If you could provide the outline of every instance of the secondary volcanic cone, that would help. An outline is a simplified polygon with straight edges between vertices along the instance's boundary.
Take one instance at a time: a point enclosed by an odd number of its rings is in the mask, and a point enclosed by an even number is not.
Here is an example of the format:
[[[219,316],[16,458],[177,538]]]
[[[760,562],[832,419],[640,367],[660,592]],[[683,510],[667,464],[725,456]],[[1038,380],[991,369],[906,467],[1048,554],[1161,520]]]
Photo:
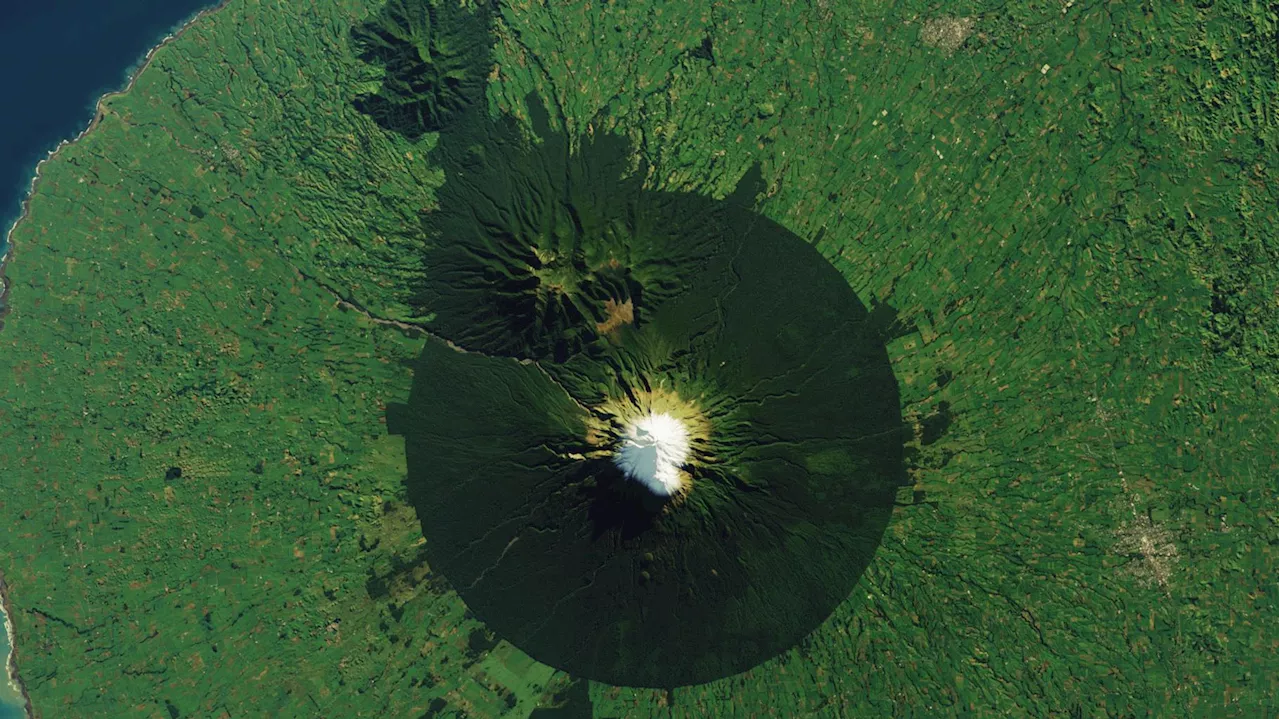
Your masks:
[[[391,0],[367,22],[353,28],[350,39],[362,60],[385,67],[378,92],[359,96],[355,102],[356,109],[369,115],[383,128],[416,139],[428,132],[440,130],[484,97],[485,81],[484,67],[489,61],[489,12],[469,12],[458,3],[432,3],[421,0]]]
[[[569,139],[550,130],[547,112],[534,102],[529,109],[539,144],[531,147],[525,130],[510,120],[472,120],[443,133],[436,156],[446,169],[447,183],[437,191],[439,210],[426,215],[426,274],[414,301],[437,316],[432,330],[469,349],[529,359],[563,359],[626,327],[646,322],[648,312],[687,287],[725,243],[724,230],[733,221],[726,206],[687,200],[684,194],[645,192],[642,185],[647,166],[632,157],[627,139],[599,132],[594,139],[582,138],[580,151],[571,151]]]
[[[879,333],[847,283],[808,243],[746,206],[756,193],[750,182],[727,200],[644,189],[642,168],[625,175],[627,143],[598,134],[574,152],[534,113],[539,143],[522,141],[511,120],[494,121],[446,163],[446,200],[431,220],[422,310],[435,312],[441,338],[426,342],[409,401],[388,419],[406,442],[409,495],[422,521],[429,561],[493,631],[541,661],[583,677],[621,685],[668,687],[703,682],[742,671],[795,645],[845,599],[871,559],[891,514],[893,494],[903,479],[903,438],[897,386]]]

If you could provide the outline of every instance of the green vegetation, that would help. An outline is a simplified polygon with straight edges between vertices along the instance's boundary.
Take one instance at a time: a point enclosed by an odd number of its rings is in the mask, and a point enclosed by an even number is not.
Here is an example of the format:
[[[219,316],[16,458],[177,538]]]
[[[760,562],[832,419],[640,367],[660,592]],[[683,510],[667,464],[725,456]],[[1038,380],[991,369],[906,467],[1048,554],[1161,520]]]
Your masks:
[[[1275,6],[1255,3],[959,3],[945,12],[925,3],[501,3],[490,22],[493,52],[484,101],[447,80],[471,55],[406,2],[233,0],[157,53],[130,93],[105,101],[97,128],[49,162],[13,240],[11,311],[0,334],[0,470],[10,480],[0,504],[0,567],[9,588],[23,679],[43,716],[529,716],[592,709],[595,716],[968,715],[1256,717],[1276,713],[1276,109]],[[477,620],[435,567],[405,485],[405,441],[386,432],[384,407],[410,396],[425,329],[449,322],[432,303],[461,288],[433,286],[423,237],[452,182],[433,152],[452,152],[436,129],[468,102],[530,125],[529,94],[550,110],[551,139],[622,135],[649,191],[724,199],[757,164],[764,187],[755,211],[811,243],[841,275],[884,332],[906,424],[908,479],[878,550],[847,600],[798,645],[742,674],[675,690],[630,689],[579,679],[532,660]],[[400,85],[393,58],[405,42],[420,52],[419,84]],[[359,28],[404,16],[401,35],[362,35]],[[416,105],[425,86],[437,104]]]
[[[570,138],[550,132],[544,119],[539,125],[540,145],[528,147],[516,122],[492,123],[474,118],[441,135],[439,161],[448,179],[437,192],[438,209],[423,218],[423,276],[410,285],[415,289],[407,302],[434,315],[431,331],[470,349],[530,359],[566,360],[621,326],[647,322],[649,311],[682,291],[709,266],[711,255],[723,251],[725,224],[730,221],[711,199],[689,194],[645,192],[643,167],[630,167],[628,141],[601,133],[571,153]]]
[[[746,670],[797,644],[840,605],[870,561],[892,512],[895,490],[905,483],[902,422],[897,388],[877,324],[838,273],[805,241],[744,206],[761,188],[756,173],[728,200],[643,188],[644,166],[623,177],[626,143],[610,137],[580,138],[576,153],[547,127],[545,110],[530,112],[537,144],[522,144],[518,124],[472,117],[440,133],[446,179],[438,211],[429,216],[425,306],[439,311],[431,327],[444,341],[427,342],[408,406],[392,413],[389,430],[406,438],[408,495],[422,523],[428,559],[491,630],[535,658],[577,676],[628,686],[672,687],[710,681]],[[625,417],[673,412],[696,437],[687,492],[661,502],[623,475],[611,460]],[[450,159],[450,143],[488,138]]]
[[[414,0],[391,0],[374,18],[354,28],[351,34],[353,45],[362,60],[382,65],[385,71],[379,92],[358,96],[355,101],[356,107],[373,118],[385,129],[403,134],[411,140],[446,127],[453,118],[476,106],[484,97],[491,39],[487,13],[471,12],[456,3],[431,4]]]

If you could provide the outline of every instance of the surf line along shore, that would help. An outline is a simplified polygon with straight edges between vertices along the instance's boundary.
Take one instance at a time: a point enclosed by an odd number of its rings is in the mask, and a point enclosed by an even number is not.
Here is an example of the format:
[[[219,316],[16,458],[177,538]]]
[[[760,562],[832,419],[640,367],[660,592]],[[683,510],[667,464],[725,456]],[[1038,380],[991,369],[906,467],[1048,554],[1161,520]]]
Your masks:
[[[5,316],[10,306],[10,281],[5,274],[6,265],[12,260],[14,251],[11,239],[15,231],[30,214],[30,206],[41,178],[45,164],[56,157],[64,148],[80,140],[93,130],[105,116],[104,103],[108,99],[126,94],[133,89],[139,76],[149,67],[157,52],[182,35],[199,20],[226,7],[232,0],[218,0],[217,4],[198,11],[171,31],[147,51],[122,88],[104,93],[95,103],[93,115],[86,127],[73,138],[61,140],[36,166],[29,184],[28,192],[22,202],[19,215],[0,239],[0,330],[3,330]]]
[[[220,0],[217,4],[202,9],[177,26],[147,51],[122,88],[104,93],[95,103],[93,115],[87,126],[73,138],[62,140],[37,164],[30,182],[28,192],[22,202],[20,214],[0,240],[0,332],[4,326],[4,319],[11,305],[11,283],[5,274],[6,266],[13,260],[14,248],[11,240],[16,230],[30,215],[31,203],[39,185],[45,165],[59,155],[63,149],[82,139],[96,128],[106,114],[104,104],[108,99],[126,94],[132,90],[141,74],[146,71],[158,52],[171,42],[180,37],[191,27],[206,16],[225,8],[231,0]],[[8,682],[13,691],[23,699],[27,717],[36,716],[29,694],[20,676],[13,608],[9,596],[9,586],[0,572],[0,600],[4,614],[3,620],[9,644],[9,651],[5,661]]]
[[[11,619],[12,615],[12,610],[8,594],[8,588],[2,576],[0,576],[0,604],[3,608],[5,629],[9,646],[9,651],[6,660],[6,678],[13,693],[22,699],[26,716],[30,717],[35,716],[31,700],[25,686],[19,677],[17,661],[17,650],[15,642],[15,635]]]

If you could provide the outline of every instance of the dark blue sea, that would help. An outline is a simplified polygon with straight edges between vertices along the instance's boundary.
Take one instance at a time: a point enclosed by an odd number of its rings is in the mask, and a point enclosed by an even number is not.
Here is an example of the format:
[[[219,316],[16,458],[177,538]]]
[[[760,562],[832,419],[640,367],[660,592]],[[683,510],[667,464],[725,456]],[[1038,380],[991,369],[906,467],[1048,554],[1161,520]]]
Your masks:
[[[25,707],[21,696],[15,688],[9,684],[6,667],[10,648],[8,642],[7,634],[0,628],[0,719],[25,719]],[[0,618],[4,613],[0,612]]]
[[[214,0],[0,0],[0,69],[5,81],[0,96],[0,258],[6,254],[5,237],[19,213],[36,165],[61,141],[80,134],[91,119],[99,96],[123,87],[148,50],[202,9],[218,3]],[[9,646],[0,628],[0,719],[23,719],[25,711],[7,689],[4,672]]]
[[[0,68],[5,80],[0,96],[0,253],[8,230],[18,215],[36,164],[62,140],[74,137],[89,123],[98,97],[124,85],[147,51],[200,10],[218,3],[213,0],[0,0]]]

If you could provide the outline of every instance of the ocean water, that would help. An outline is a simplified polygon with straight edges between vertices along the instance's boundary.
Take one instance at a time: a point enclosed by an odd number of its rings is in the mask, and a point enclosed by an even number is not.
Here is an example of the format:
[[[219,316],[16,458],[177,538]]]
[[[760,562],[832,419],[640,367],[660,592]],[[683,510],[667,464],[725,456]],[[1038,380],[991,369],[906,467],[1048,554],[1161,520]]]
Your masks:
[[[7,633],[0,625],[0,719],[26,719],[25,706],[19,691],[9,683],[6,669],[10,648]],[[0,609],[0,620],[8,621],[4,614]]]
[[[36,164],[62,140],[74,137],[90,122],[98,96],[123,86],[146,52],[176,27],[202,9],[218,3],[212,0],[43,0],[39,2],[0,2],[0,67],[5,79],[0,105],[0,244],[18,215]]]
[[[89,124],[97,99],[104,93],[121,88],[149,49],[200,10],[218,3],[210,0],[43,0],[39,2],[0,2],[0,68],[6,80],[0,101],[0,257],[7,253],[6,234],[20,213],[36,164],[63,139],[73,138]],[[0,719],[21,719],[26,714],[0,675]],[[0,630],[0,667],[6,663],[10,648],[4,632]],[[0,623],[8,620],[0,611]]]
[[[7,673],[3,668],[6,664],[10,649],[6,632],[0,626],[0,719],[25,719],[25,708],[18,692],[11,687],[7,680]],[[4,614],[0,610],[0,618],[4,618]]]

